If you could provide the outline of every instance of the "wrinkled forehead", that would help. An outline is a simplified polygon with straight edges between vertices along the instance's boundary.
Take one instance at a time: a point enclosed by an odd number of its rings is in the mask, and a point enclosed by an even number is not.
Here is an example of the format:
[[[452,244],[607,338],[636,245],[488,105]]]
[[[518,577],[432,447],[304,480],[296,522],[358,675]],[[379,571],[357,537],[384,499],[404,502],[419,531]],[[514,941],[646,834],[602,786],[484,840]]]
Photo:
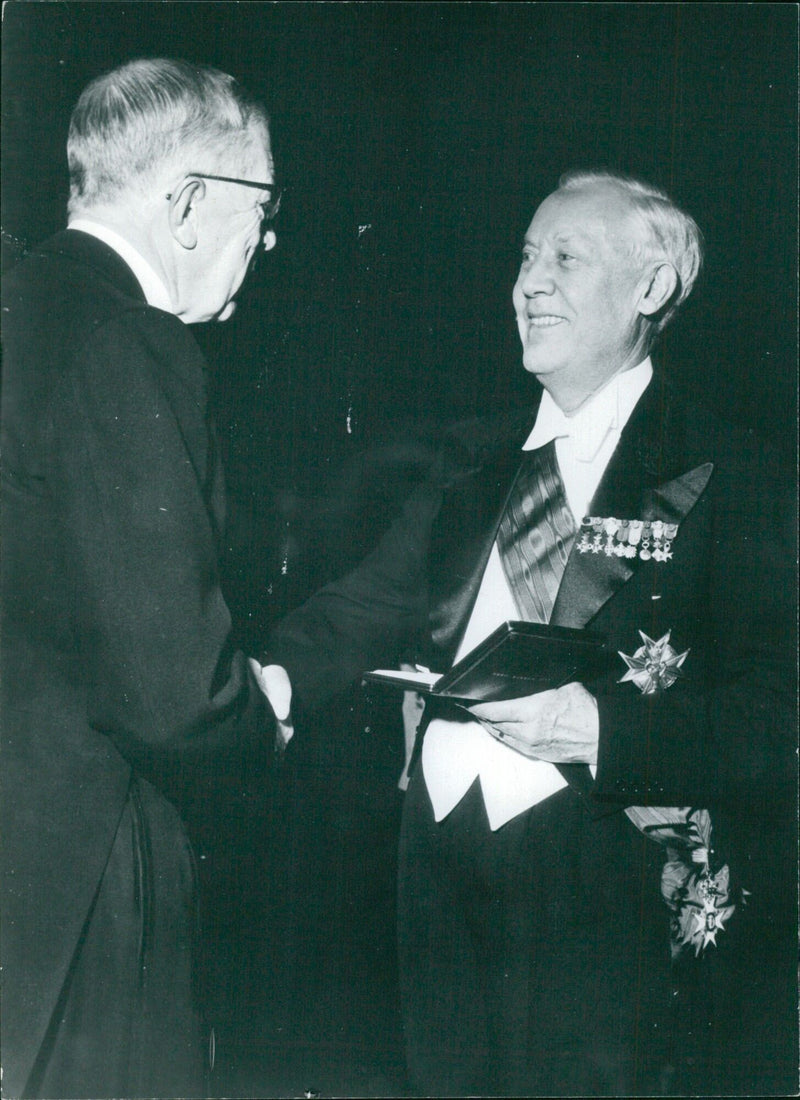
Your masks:
[[[548,196],[537,209],[526,236],[528,240],[537,245],[547,242],[584,242],[588,245],[627,250],[642,242],[646,235],[646,229],[640,215],[628,198],[620,189],[612,184],[589,184],[574,190],[560,189]]]

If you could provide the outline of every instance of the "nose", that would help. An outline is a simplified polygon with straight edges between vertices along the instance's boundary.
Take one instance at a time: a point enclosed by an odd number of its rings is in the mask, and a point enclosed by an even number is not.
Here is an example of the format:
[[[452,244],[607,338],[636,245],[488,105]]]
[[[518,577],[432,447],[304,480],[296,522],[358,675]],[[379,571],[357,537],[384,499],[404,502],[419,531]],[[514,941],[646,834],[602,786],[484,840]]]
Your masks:
[[[538,294],[549,294],[553,292],[554,283],[550,266],[543,255],[539,253],[524,260],[521,268],[518,282],[521,290],[526,297],[532,297]]]

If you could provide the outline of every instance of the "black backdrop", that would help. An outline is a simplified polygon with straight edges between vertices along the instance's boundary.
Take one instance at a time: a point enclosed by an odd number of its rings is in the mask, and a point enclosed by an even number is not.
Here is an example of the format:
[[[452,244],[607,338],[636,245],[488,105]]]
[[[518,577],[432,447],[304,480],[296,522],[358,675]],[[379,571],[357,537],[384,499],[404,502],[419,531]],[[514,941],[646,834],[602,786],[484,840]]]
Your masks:
[[[5,6],[3,26],[3,265],[63,224],[67,185],[64,145],[70,111],[83,85],[95,75],[134,56],[159,53],[210,63],[233,73],[265,100],[272,115],[278,172],[288,188],[276,248],[250,278],[233,321],[198,332],[217,370],[217,406],[241,532],[235,545],[237,592],[273,589],[251,612],[258,619],[275,614],[368,546],[392,485],[404,486],[420,457],[416,429],[525,399],[532,385],[522,370],[510,298],[523,234],[537,204],[571,166],[610,166],[663,184],[696,218],[707,238],[707,262],[700,283],[662,346],[660,359],[684,387],[795,454],[797,339],[797,10],[783,4],[11,3]],[[302,569],[304,549],[311,549],[317,569]],[[253,579],[252,559],[270,563]],[[309,496],[319,521],[309,529]]]
[[[702,283],[670,341],[669,358],[677,375],[765,433],[781,436],[794,427],[796,259],[796,7],[782,4],[279,4],[189,3],[12,3],[5,7],[3,31],[3,224],[6,256],[17,241],[34,242],[62,225],[67,183],[63,148],[69,111],[88,78],[135,55],[158,53],[211,63],[235,74],[265,100],[273,116],[278,169],[288,188],[278,246],[248,290],[244,308],[219,341],[238,348],[237,371],[245,380],[253,366],[291,374],[291,427],[343,437],[349,412],[354,444],[398,418],[459,415],[517,395],[521,372],[509,299],[521,238],[536,205],[568,167],[607,164],[664,184],[693,213],[707,236],[708,262]]]
[[[287,188],[276,247],[252,276],[230,323],[197,329],[216,371],[215,403],[226,452],[234,518],[227,572],[231,602],[244,632],[258,637],[267,622],[369,547],[398,498],[424,465],[430,429],[448,420],[525,401],[531,384],[522,371],[510,299],[523,233],[537,205],[568,167],[607,166],[640,175],[666,187],[695,217],[707,237],[707,264],[693,296],[666,338],[659,359],[684,387],[794,454],[797,344],[797,8],[783,4],[11,3],[4,8],[2,52],[3,265],[63,225],[67,186],[64,144],[71,107],[88,79],[134,56],[158,54],[209,63],[233,73],[268,103],[278,171]],[[257,813],[202,805],[216,843],[206,840],[220,945],[217,993],[243,1035],[242,1002],[261,1020],[279,1021],[309,1053],[313,1075],[323,1040],[353,1029],[353,1018],[392,996],[367,973],[359,1002],[354,968],[390,973],[391,854],[396,820],[393,781],[398,749],[370,736],[371,713],[356,694],[344,700],[340,720],[310,734],[267,808],[288,860],[262,854],[254,877],[279,884],[280,902],[248,887],[255,869],[240,857],[240,827],[254,834]],[[265,971],[294,1006],[281,1013],[261,990]],[[339,1086],[354,1089],[352,1047]],[[384,1038],[359,1039],[374,1051],[392,1030],[379,1013]],[[270,943],[254,945],[245,925]],[[254,912],[272,921],[268,935]]]
[[[700,283],[662,347],[661,360],[681,384],[793,453],[796,424],[797,174],[797,10],[783,4],[12,3],[5,6],[3,29],[3,265],[63,224],[67,185],[64,144],[69,112],[85,82],[133,55],[164,54],[210,63],[233,73],[265,100],[272,115],[278,172],[289,189],[280,217],[278,246],[251,277],[234,320],[199,334],[218,370],[217,406],[228,450],[229,478],[244,517],[263,516],[274,561],[259,580],[274,589],[267,615],[295,599],[320,578],[300,572],[293,590],[280,567],[313,538],[297,500],[322,494],[334,516],[353,518],[354,483],[372,485],[415,464],[409,429],[524,400],[531,384],[522,370],[510,298],[523,233],[539,201],[571,166],[608,166],[644,176],[666,187],[696,218],[707,238],[707,264]],[[369,522],[348,527],[354,557],[368,544],[374,530]],[[347,558],[347,545],[316,557],[325,576]],[[371,464],[371,483],[358,456],[391,440],[394,449]],[[336,530],[328,523],[323,540],[337,542]]]

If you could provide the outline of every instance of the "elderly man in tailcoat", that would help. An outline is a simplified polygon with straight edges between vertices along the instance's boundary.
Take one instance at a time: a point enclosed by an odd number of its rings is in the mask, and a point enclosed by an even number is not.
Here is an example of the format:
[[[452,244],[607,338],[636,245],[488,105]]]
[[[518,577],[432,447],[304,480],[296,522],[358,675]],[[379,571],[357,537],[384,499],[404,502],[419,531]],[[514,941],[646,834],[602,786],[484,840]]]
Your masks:
[[[459,708],[427,702],[404,808],[399,869],[399,950],[409,1066],[420,1095],[637,1095],[792,1092],[796,1083],[796,942],[793,512],[788,477],[766,445],[677,394],[652,357],[658,336],[690,293],[701,263],[701,236],[694,222],[659,188],[612,173],[576,172],[541,203],[525,236],[513,298],[526,368],[542,386],[535,405],[508,419],[462,423],[449,432],[432,475],[411,498],[377,549],[352,574],[322,590],[278,627],[269,646],[270,658],[286,666],[302,704],[321,707],[335,690],[366,670],[411,658],[443,673],[506,619],[596,631],[606,637],[608,660],[584,679],[526,697]]]

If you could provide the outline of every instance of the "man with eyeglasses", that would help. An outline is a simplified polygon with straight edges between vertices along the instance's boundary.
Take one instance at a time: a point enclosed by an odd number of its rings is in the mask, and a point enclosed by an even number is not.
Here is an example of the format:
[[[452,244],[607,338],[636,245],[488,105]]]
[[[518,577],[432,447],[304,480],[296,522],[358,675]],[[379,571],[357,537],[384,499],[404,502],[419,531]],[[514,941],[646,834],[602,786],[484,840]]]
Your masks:
[[[175,803],[184,787],[214,774],[222,759],[238,752],[266,752],[290,737],[288,683],[278,670],[263,670],[234,647],[217,565],[224,510],[222,480],[207,414],[206,365],[188,324],[228,318],[257,249],[275,246],[272,220],[279,204],[266,113],[229,76],[202,66],[161,59],[134,61],[92,82],[73,111],[67,148],[71,181],[68,228],[31,253],[4,282],[3,518],[3,1093],[8,1096],[86,1097],[197,1096],[204,1094],[204,1039],[193,987],[197,925],[194,857]],[[253,672],[271,694],[271,711]]]

